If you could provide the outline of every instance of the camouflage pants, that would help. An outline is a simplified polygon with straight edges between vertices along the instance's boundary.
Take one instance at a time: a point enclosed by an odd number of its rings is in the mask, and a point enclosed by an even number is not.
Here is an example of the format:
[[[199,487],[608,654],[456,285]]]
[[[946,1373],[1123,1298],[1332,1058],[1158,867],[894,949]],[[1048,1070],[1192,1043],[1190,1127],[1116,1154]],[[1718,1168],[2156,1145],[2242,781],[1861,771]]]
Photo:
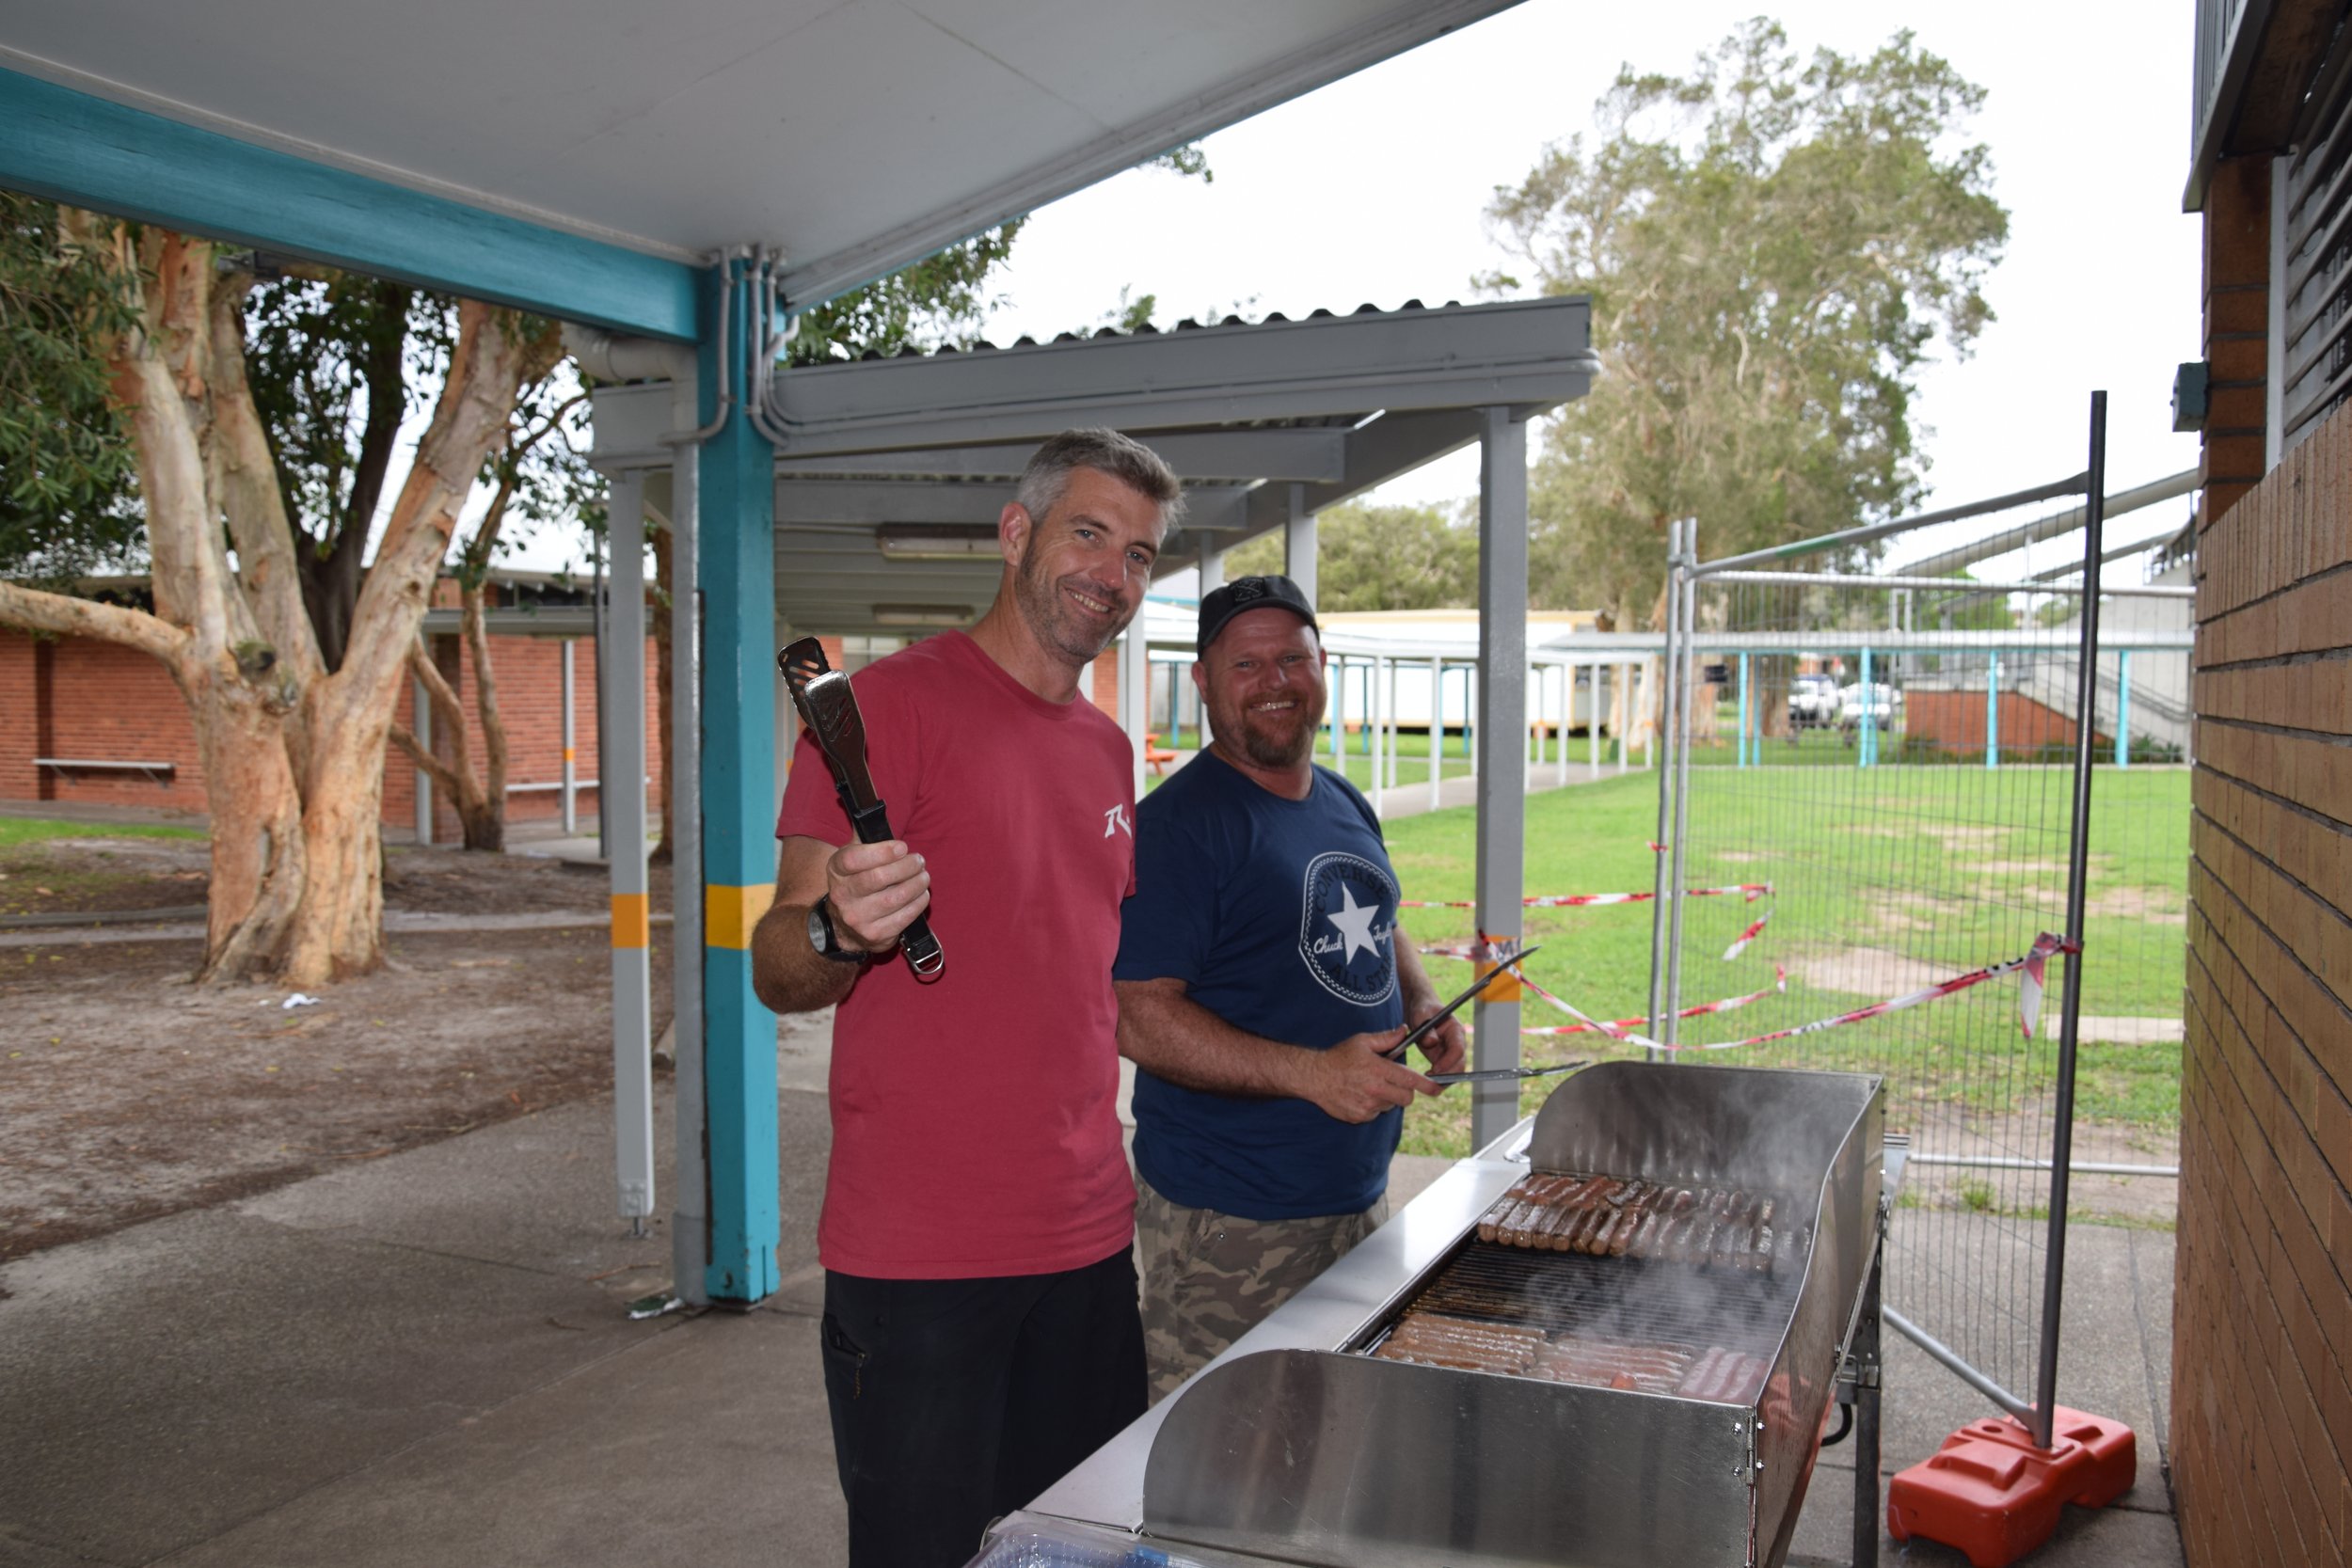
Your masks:
[[[1388,1217],[1385,1196],[1363,1212],[1262,1222],[1171,1203],[1137,1176],[1136,1214],[1142,1276],[1142,1308],[1151,1398],[1155,1402],[1359,1243]]]

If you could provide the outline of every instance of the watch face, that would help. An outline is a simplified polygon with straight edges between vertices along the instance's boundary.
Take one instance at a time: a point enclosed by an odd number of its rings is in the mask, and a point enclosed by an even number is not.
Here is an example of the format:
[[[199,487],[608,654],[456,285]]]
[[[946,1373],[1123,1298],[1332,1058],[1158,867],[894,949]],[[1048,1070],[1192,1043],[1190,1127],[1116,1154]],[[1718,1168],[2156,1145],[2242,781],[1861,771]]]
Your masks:
[[[833,932],[822,901],[811,907],[807,920],[808,939],[812,949],[821,955],[829,955],[834,949]]]

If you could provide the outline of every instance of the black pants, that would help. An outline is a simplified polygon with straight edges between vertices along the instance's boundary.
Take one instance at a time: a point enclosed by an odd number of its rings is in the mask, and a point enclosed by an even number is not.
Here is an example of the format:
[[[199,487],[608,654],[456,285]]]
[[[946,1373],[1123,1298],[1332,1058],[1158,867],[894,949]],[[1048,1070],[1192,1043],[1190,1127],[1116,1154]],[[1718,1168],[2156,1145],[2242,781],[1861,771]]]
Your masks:
[[[851,1568],[957,1568],[976,1554],[988,1523],[1027,1502],[1145,1410],[1144,1350],[1131,1253],[1124,1248],[1099,1263],[1057,1274],[948,1280],[882,1280],[828,1272],[822,1329],[823,1361],[840,1481],[848,1503]]]

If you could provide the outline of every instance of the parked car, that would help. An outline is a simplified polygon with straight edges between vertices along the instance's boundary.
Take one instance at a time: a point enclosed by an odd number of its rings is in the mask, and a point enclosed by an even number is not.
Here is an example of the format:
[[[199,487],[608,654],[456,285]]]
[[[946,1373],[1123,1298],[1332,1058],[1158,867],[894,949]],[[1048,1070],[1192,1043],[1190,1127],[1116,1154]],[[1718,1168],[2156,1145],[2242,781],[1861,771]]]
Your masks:
[[[1788,719],[1791,732],[1799,732],[1811,727],[1828,727],[1837,721],[1840,705],[1839,691],[1836,681],[1827,674],[1799,674],[1792,679],[1788,699]]]
[[[1886,683],[1871,682],[1867,702],[1860,683],[1840,688],[1837,722],[1842,730],[1851,732],[1859,728],[1864,720],[1866,706],[1877,728],[1883,732],[1890,730],[1893,717],[1902,706],[1902,694]]]

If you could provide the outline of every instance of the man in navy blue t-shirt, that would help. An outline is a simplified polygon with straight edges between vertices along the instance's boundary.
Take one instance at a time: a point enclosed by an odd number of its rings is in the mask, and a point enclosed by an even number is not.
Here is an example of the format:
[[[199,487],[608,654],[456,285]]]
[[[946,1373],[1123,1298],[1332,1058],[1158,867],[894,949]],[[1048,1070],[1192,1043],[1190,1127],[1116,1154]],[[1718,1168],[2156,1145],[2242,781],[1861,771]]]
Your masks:
[[[1149,797],[1136,811],[1136,893],[1125,902],[1116,978],[1120,1050],[1138,1065],[1134,1104],[1146,1342],[1154,1400],[1166,1394],[1385,1220],[1387,1174],[1412,1096],[1441,1091],[1418,1071],[1388,1058],[1406,1030],[1442,1006],[1397,922],[1398,889],[1372,808],[1353,784],[1311,760],[1325,705],[1324,658],[1312,609],[1287,577],[1243,578],[1203,598],[1194,676],[1212,724],[1210,747]],[[1433,1071],[1456,1070],[1467,1053],[1460,1023],[1450,1020],[1422,1043]]]

